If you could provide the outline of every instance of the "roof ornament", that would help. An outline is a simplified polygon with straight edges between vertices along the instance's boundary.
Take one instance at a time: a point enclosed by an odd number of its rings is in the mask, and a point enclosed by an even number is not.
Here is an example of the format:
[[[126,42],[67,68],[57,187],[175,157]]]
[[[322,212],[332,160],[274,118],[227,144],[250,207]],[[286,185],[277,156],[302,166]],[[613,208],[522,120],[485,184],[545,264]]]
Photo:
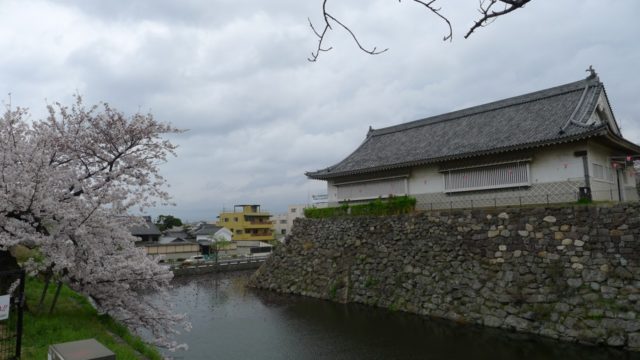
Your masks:
[[[591,64],[588,69],[584,70],[587,72],[590,72],[590,74],[586,79],[587,83],[577,104],[572,113],[564,125],[560,128],[559,135],[564,135],[566,130],[568,126],[572,123],[579,126],[585,127],[589,126],[584,123],[580,121],[584,116],[587,110],[588,109],[583,106],[586,102],[587,104],[592,103],[596,95],[596,91],[592,91],[591,98],[587,101],[586,96],[591,86],[598,86],[588,81],[593,80],[599,81],[598,75]],[[583,110],[579,113],[579,110]]]
[[[589,77],[588,75],[587,80],[595,79],[599,77],[598,76],[595,70],[591,64],[588,69],[584,70],[587,72],[590,72]]]
[[[370,124],[368,132],[366,136],[368,138],[374,130]]]

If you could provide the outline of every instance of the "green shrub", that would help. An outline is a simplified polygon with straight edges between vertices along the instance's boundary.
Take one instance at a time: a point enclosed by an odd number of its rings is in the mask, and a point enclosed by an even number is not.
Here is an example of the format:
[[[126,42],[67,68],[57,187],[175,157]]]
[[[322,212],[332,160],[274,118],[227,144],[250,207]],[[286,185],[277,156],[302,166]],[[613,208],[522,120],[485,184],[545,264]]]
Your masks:
[[[365,204],[352,205],[344,204],[338,207],[324,208],[306,208],[304,212],[306,218],[327,218],[343,216],[369,216],[392,215],[409,213],[415,211],[416,199],[408,196],[402,196],[400,197],[390,197],[384,200],[380,198]]]

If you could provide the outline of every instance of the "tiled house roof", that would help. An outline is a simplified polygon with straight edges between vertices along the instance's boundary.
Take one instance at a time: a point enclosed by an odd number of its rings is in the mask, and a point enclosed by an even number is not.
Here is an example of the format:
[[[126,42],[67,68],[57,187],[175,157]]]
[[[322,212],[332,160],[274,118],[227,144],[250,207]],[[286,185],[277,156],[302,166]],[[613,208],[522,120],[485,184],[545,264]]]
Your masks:
[[[144,216],[145,224],[143,225],[137,225],[130,227],[130,231],[132,235],[137,236],[145,236],[147,235],[152,236],[157,236],[162,235],[160,231],[155,224],[154,224],[149,216]]]
[[[620,136],[617,127],[608,122],[587,122],[596,109],[599,97],[604,91],[604,87],[597,77],[592,75],[587,79],[470,108],[376,130],[370,129],[364,142],[349,156],[334,166],[305,174],[311,179],[329,179],[344,176],[374,172],[498,153],[515,150],[529,149],[541,146],[574,141],[596,136],[605,136],[636,152],[640,151],[640,147],[625,140]]]
[[[223,228],[212,224],[203,224],[196,232],[195,230],[195,235],[210,235],[208,236],[215,235],[219,230]]]

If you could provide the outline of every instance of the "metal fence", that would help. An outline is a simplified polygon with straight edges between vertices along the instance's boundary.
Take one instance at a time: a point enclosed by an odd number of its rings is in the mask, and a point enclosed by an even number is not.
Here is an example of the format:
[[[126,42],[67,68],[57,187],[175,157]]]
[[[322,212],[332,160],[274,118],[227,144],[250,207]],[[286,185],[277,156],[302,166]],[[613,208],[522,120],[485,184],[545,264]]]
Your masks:
[[[477,195],[450,195],[445,199],[434,201],[422,201],[417,204],[417,208],[421,210],[463,209],[513,206],[536,205],[546,205],[564,203],[576,203],[579,199],[578,191],[573,192],[564,192],[540,194],[526,194],[508,195],[506,194],[490,196]],[[591,194],[593,201],[619,201],[619,195],[617,190],[611,189],[600,191],[592,191]],[[637,194],[633,194],[635,198],[627,200],[637,200]]]
[[[14,270],[10,271],[0,271],[0,296],[8,295],[10,297],[8,318],[0,321],[0,360],[8,360],[19,359],[21,355],[22,328],[23,324],[24,297],[25,274],[24,270]],[[0,304],[0,309],[3,305],[4,304]]]

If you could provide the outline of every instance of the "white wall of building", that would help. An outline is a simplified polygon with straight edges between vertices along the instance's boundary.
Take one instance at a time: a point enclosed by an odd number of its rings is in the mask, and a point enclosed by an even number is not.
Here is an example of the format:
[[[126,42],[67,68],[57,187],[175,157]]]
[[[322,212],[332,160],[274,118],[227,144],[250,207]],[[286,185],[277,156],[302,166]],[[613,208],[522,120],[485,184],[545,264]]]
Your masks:
[[[573,144],[542,148],[537,151],[530,164],[530,180],[531,184],[538,184],[569,181],[584,181],[583,163],[581,158],[574,155],[575,151],[587,150],[586,142],[577,144]],[[444,179],[444,175],[440,172],[438,164],[433,164],[413,168],[410,176],[407,181],[408,195],[439,193],[443,193],[445,188]],[[344,199],[338,197],[338,190],[333,181],[328,181],[328,190],[330,202],[337,202]],[[378,196],[387,197],[387,192],[381,192]],[[371,182],[363,182],[364,185]],[[388,181],[398,181],[394,179]]]
[[[633,167],[619,168],[614,168],[612,164],[612,151],[605,146],[595,143],[589,143],[589,160],[591,179],[591,187],[594,200],[611,200],[615,201],[619,200],[619,192],[622,192],[622,201],[631,201],[638,200],[638,196],[635,184],[636,175]],[[618,182],[620,183],[620,191],[619,191]]]
[[[590,143],[588,148],[588,152],[590,179],[592,194],[593,199],[598,201],[603,200],[619,200],[618,195],[618,187],[616,170],[612,168],[611,154],[610,150],[607,148],[598,144]]]
[[[583,186],[585,178],[583,158],[574,156],[576,151],[587,151],[591,187],[594,200],[609,200],[618,201],[618,194],[617,175],[611,164],[611,155],[613,151],[609,148],[593,142],[584,141],[575,143],[544,147],[536,149],[529,164],[529,180],[531,187],[536,187],[545,191],[550,194],[554,192],[566,192],[566,199],[572,199],[576,194],[578,186]],[[414,167],[409,176],[405,178],[406,184],[405,194],[414,196],[422,194],[443,194],[445,190],[444,174],[440,172],[437,164]],[[623,190],[623,200],[637,200],[638,196],[635,187],[635,172],[631,167],[620,172],[621,185]],[[397,185],[399,177],[392,177],[386,178],[382,174],[379,182],[373,181],[381,192],[368,198],[385,197],[389,196],[389,191],[385,186],[386,181],[390,188]],[[339,197],[339,191],[334,181],[328,181],[328,190],[329,202],[334,204],[345,199]],[[554,184],[571,184],[572,186],[558,186]],[[371,184],[371,178],[361,184]],[[353,181],[350,186],[358,185]],[[288,223],[292,223],[292,219],[288,218]],[[369,192],[371,186],[367,185]],[[360,200],[350,198],[348,200]]]
[[[287,217],[288,215],[285,213],[281,214],[273,215],[270,218],[274,227],[275,234],[274,234],[277,240],[282,240],[288,234]]]
[[[222,239],[226,241],[231,241],[232,239],[232,234],[230,230],[224,227],[222,227],[222,228],[212,235],[198,235],[196,236],[196,240],[204,240],[215,241],[218,239]]]
[[[286,213],[272,216],[271,220],[274,225],[274,229],[276,233],[276,238],[282,241],[286,235],[290,234],[293,226],[294,220],[298,218],[304,217],[304,209],[312,207],[321,208],[327,207],[329,205],[325,202],[320,203],[312,204],[307,204],[289,205]]]
[[[587,150],[586,143],[580,143],[549,147],[544,147],[536,150],[531,163],[531,184],[538,184],[567,181],[584,181],[584,169],[582,157],[577,157],[573,154],[577,151],[582,151]]]
[[[433,193],[444,192],[444,178],[442,173],[438,172],[438,165],[428,165],[414,168],[409,179],[409,195],[414,194]]]

